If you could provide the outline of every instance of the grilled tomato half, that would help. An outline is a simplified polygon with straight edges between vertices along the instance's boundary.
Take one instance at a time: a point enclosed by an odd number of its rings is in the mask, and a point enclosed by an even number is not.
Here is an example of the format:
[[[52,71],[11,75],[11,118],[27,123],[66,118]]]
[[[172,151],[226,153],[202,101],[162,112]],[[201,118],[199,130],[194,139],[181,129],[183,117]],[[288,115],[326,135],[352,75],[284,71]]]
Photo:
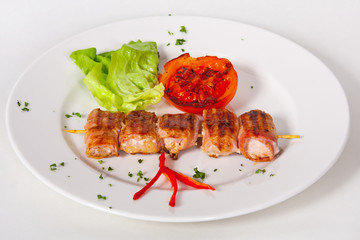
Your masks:
[[[219,58],[215,56],[207,56],[195,58],[191,57],[188,53],[186,53],[168,62],[164,66],[164,73],[159,76],[159,81],[165,86],[164,96],[167,101],[180,110],[191,113],[201,114],[204,109],[225,107],[233,98],[237,90],[238,78],[237,74],[230,61],[224,58]]]

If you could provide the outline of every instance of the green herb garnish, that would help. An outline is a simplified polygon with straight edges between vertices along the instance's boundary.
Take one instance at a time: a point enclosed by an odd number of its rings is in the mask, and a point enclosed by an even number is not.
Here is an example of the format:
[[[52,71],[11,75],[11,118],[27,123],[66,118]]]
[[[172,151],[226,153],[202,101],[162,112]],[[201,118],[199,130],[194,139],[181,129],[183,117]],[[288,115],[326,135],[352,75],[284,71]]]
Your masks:
[[[81,114],[78,112],[72,112],[72,115],[76,116],[80,118],[81,118]]]
[[[133,175],[130,171],[128,174],[129,177],[133,177]]]
[[[104,196],[100,194],[99,195],[98,193],[97,198],[100,199],[106,200],[107,199],[106,196]]]
[[[187,33],[187,31],[185,27],[186,26],[181,26],[180,31],[180,32]]]
[[[175,45],[182,45],[187,41],[184,39],[176,39],[176,41]]]
[[[139,172],[137,174],[138,177],[137,182],[138,182],[143,178],[143,174],[141,170],[139,170]]]
[[[200,179],[204,180],[205,176],[205,173],[203,172],[198,171],[198,170],[197,166],[195,169],[194,167],[195,174],[192,176],[195,178],[200,178]]]
[[[141,164],[143,161],[143,159],[138,159],[139,164]]]
[[[264,174],[266,171],[265,169],[257,169],[255,173],[257,174],[262,173]]]
[[[110,167],[108,167],[108,171],[113,171],[114,169]]]
[[[100,173],[99,179],[103,179],[103,175],[101,174]]]

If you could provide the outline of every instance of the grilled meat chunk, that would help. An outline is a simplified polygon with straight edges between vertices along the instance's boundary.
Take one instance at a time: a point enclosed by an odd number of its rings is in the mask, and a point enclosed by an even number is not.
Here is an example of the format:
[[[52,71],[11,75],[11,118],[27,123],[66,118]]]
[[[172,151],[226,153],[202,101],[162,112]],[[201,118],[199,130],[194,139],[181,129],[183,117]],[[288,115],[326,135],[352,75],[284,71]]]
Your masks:
[[[158,118],[157,127],[157,131],[159,136],[163,141],[166,152],[167,150],[170,154],[171,158],[177,159],[179,151],[184,150],[196,145],[197,140],[200,126],[200,122],[199,117],[194,114],[187,113],[183,114],[166,114]]]
[[[229,155],[235,152],[239,152],[238,146],[237,139],[239,128],[238,119],[236,115],[232,112],[224,108],[219,109],[207,109],[203,111],[202,136],[203,136],[202,143],[202,150],[206,153],[211,157],[217,157],[223,155]]]
[[[162,141],[157,134],[156,129],[156,124],[157,118],[154,112],[147,112],[143,110],[139,110],[137,111],[132,111],[128,113],[125,119],[123,128],[122,129],[119,138],[120,149],[128,153],[133,154],[140,153],[147,154],[156,153],[161,151],[163,146]]]
[[[239,135],[238,139],[240,152],[247,158],[254,161],[271,161],[274,157],[279,151],[277,139],[276,129],[272,117],[268,114],[260,110],[253,110],[243,114],[239,118],[240,128]]]
[[[86,130],[85,134],[86,154],[88,157],[97,159],[102,158],[119,155],[119,148],[118,139],[119,133],[121,129],[124,118],[124,113],[120,112],[114,113],[107,111],[103,111],[98,108],[93,110],[92,110],[88,116],[87,121],[84,127],[85,131]]]

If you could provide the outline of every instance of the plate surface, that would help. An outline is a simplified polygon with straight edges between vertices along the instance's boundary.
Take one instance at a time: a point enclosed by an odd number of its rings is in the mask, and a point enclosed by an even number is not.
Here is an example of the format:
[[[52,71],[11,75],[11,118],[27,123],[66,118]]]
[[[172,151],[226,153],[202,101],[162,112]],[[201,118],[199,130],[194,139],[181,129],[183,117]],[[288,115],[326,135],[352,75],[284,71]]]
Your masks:
[[[52,188],[68,197],[86,205],[121,216],[152,221],[183,222],[216,220],[245,214],[266,208],[289,198],[307,188],[327,172],[340,155],[346,142],[349,126],[349,113],[347,101],[339,82],[327,67],[310,53],[294,43],[270,32],[238,22],[200,17],[179,17],[169,16],[129,20],[106,25],[80,34],[54,47],[41,56],[22,74],[9,98],[7,108],[7,128],[12,145],[22,161],[33,173]],[[164,63],[182,54],[183,50],[195,57],[211,55],[230,59],[238,73],[239,83],[237,94],[228,107],[238,115],[252,109],[262,109],[272,115],[279,134],[300,134],[303,138],[291,140],[279,139],[279,145],[283,152],[274,162],[256,164],[237,154],[228,157],[210,158],[197,146],[180,153],[178,161],[167,160],[166,165],[192,177],[195,167],[206,174],[205,182],[214,186],[215,191],[189,189],[181,185],[175,208],[168,207],[168,202],[172,193],[170,185],[163,176],[158,183],[139,200],[133,201],[131,196],[146,184],[144,179],[138,179],[137,173],[141,171],[145,177],[154,177],[158,166],[158,155],[128,155],[122,152],[119,158],[104,159],[102,164],[85,156],[84,151],[83,135],[64,133],[63,129],[82,129],[86,121],[87,114],[94,108],[98,106],[82,82],[83,74],[68,57],[73,50],[95,47],[101,52],[120,48],[122,44],[139,39],[143,41],[157,41],[160,57],[160,73]],[[158,104],[147,109],[159,114],[179,112],[163,100]],[[64,117],[73,112],[80,112],[82,117]],[[180,38],[187,41],[181,46],[176,46],[175,41]],[[180,26],[186,26],[187,33],[180,32]],[[26,102],[29,112],[21,110]],[[49,170],[52,164],[59,166],[53,171]],[[106,200],[97,198],[98,194],[106,196]],[[265,172],[256,173],[257,169],[265,169]]]

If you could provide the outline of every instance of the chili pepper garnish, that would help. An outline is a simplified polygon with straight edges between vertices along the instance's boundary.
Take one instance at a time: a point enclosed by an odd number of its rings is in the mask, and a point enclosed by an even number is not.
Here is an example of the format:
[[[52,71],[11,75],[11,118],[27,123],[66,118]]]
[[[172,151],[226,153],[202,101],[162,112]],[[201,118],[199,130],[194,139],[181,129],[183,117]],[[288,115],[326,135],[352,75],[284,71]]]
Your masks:
[[[183,183],[189,186],[199,189],[209,189],[214,191],[216,189],[211,186],[207,184],[200,182],[199,182],[192,178],[187,176],[186,175],[179,172],[174,172],[177,179]]]
[[[171,184],[173,189],[173,193],[169,202],[169,205],[172,207],[176,206],[175,205],[175,201],[178,188],[178,186],[176,176],[172,170],[167,167],[165,167],[163,174],[168,178]]]
[[[146,185],[140,190],[134,194],[133,199],[134,200],[136,200],[140,198],[158,179],[162,174],[169,180],[173,189],[173,193],[170,199],[169,204],[171,207],[175,207],[175,201],[178,189],[178,187],[177,180],[189,186],[193,187],[197,189],[209,189],[214,191],[216,189],[211,186],[207,184],[200,182],[199,182],[192,178],[186,175],[179,172],[177,172],[165,166],[165,154],[164,152],[160,155],[159,160],[159,169],[157,173],[153,179]]]
[[[133,199],[136,200],[140,198],[152,185],[156,182],[163,172],[164,171],[165,163],[165,154],[164,152],[160,155],[159,160],[159,169],[157,173],[153,179],[139,191],[134,194]]]

